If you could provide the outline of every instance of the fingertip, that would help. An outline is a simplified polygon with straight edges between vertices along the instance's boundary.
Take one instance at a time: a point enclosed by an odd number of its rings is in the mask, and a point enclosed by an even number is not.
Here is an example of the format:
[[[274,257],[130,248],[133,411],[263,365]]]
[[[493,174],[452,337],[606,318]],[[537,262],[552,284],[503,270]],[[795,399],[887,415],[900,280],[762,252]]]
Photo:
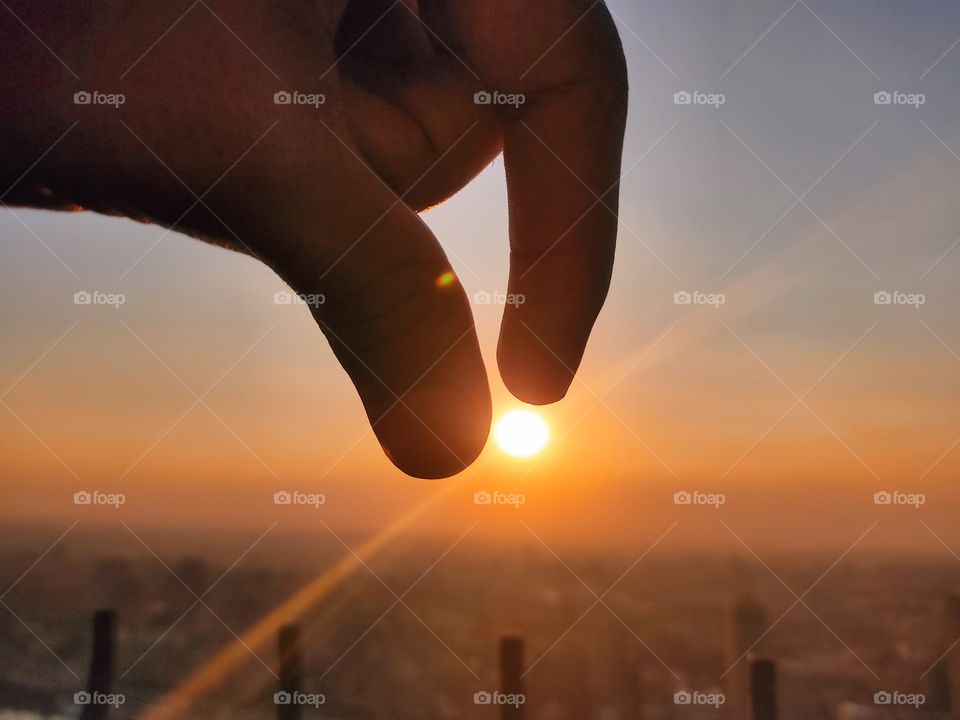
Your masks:
[[[605,251],[573,260],[570,254],[546,254],[535,263],[530,263],[515,255],[512,260],[508,294],[518,301],[505,306],[497,349],[497,358],[500,374],[507,389],[520,400],[537,406],[553,403],[565,397],[577,373],[588,341],[609,287],[613,257],[612,246]]]
[[[497,352],[497,358],[500,375],[506,388],[519,400],[532,405],[547,405],[561,400],[566,394],[572,382],[574,374],[563,362],[550,352],[522,326],[517,331],[517,325],[507,326],[505,323]],[[520,333],[526,331],[526,338]]]
[[[486,379],[472,378],[456,389],[431,386],[429,382],[423,389],[415,390],[394,405],[378,420],[373,423],[373,428],[386,455],[395,466],[406,474],[423,479],[441,479],[456,475],[470,465],[484,449],[489,432],[492,415],[492,404]]]

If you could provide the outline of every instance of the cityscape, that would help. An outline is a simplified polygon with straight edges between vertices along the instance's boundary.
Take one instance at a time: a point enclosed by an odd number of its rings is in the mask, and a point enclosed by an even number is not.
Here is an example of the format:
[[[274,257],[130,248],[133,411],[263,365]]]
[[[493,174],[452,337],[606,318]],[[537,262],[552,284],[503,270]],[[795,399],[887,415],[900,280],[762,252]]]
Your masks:
[[[0,720],[960,720],[960,201],[960,2],[952,0],[338,0],[278,3],[273,0],[0,0],[0,445]]]
[[[650,552],[638,560],[628,554],[577,552],[563,558],[535,540],[524,546],[498,546],[466,538],[406,537],[348,575],[318,602],[260,647],[245,645],[245,632],[360,544],[291,536],[234,559],[213,540],[203,543],[140,541],[122,529],[73,533],[51,548],[45,532],[20,535],[0,562],[6,610],[0,616],[0,718],[7,720],[85,717],[154,718],[224,646],[242,643],[241,658],[218,683],[178,708],[175,717],[256,719],[302,717],[385,719],[524,717],[533,720],[648,720],[680,718],[781,718],[785,720],[956,717],[954,645],[960,633],[960,568],[953,559],[917,559],[856,552],[841,559],[794,554],[770,560],[775,571],[748,555]],[[92,648],[99,642],[113,668],[99,696]],[[82,714],[91,702],[103,703],[102,715]],[[764,691],[770,695],[770,709],[754,707]],[[284,646],[296,655],[294,666],[284,660]],[[503,668],[513,663],[513,681]]]

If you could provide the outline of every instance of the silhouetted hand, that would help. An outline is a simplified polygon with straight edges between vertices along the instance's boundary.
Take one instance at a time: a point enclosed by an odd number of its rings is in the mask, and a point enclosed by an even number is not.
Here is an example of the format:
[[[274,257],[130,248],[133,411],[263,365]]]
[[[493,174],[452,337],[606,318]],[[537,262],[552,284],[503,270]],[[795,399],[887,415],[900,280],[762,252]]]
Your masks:
[[[0,39],[13,61],[1,72],[2,174],[14,188],[3,201],[52,208],[84,208],[156,222],[257,257],[271,266],[297,293],[326,296],[313,315],[356,386],[378,438],[392,461],[409,475],[443,478],[466,467],[484,446],[490,423],[490,395],[468,301],[437,241],[415,213],[455,193],[503,149],[510,206],[511,265],[508,292],[525,295],[524,304],[506,306],[498,346],[498,365],[507,388],[523,401],[544,405],[565,395],[608,287],[614,254],[619,169],[626,110],[626,71],[618,34],[603,3],[586,0],[333,0],[274,2],[270,0],[117,0],[62,3],[20,0],[0,12]],[[74,104],[75,92],[92,92],[90,104]]]

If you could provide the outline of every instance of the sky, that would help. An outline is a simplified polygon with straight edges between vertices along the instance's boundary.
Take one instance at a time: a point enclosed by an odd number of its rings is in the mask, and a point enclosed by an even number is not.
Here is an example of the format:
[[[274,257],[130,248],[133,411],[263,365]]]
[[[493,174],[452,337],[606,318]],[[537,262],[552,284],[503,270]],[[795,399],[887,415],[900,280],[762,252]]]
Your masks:
[[[630,68],[631,98],[624,158],[618,257],[611,290],[575,384],[563,402],[541,409],[554,435],[546,452],[532,460],[511,460],[490,444],[475,465],[450,482],[406,478],[382,456],[351,385],[305,307],[274,304],[283,282],[255,261],[151,226],[88,214],[0,210],[0,472],[3,478],[1,520],[61,524],[79,516],[72,495],[79,490],[124,493],[122,509],[84,508],[84,519],[171,527],[256,528],[277,520],[306,530],[323,523],[373,532],[450,483],[458,487],[418,521],[421,529],[458,532],[481,513],[489,533],[522,532],[520,520],[558,539],[587,545],[655,537],[678,518],[677,545],[737,545],[720,520],[763,547],[847,546],[875,521],[877,546],[937,552],[960,547],[960,531],[950,529],[960,502],[960,323],[960,243],[960,93],[960,8],[949,2],[611,0]],[[507,213],[502,161],[495,162],[455,198],[423,215],[446,249],[467,294],[503,292],[507,275]],[[519,404],[502,388],[494,358],[501,306],[476,304],[475,313],[498,415]],[[323,493],[322,508],[277,508],[271,498],[278,489]],[[476,490],[524,494],[523,507],[478,508],[471,500]],[[722,507],[681,507],[673,501],[676,491],[723,494]],[[78,290],[124,294],[120,308],[74,305]],[[876,491],[922,493],[923,506],[878,507]],[[677,292],[714,304],[677,304]],[[892,293],[899,304],[876,304],[875,293]],[[687,92],[699,102],[677,105],[674,94]],[[892,104],[876,104],[877,92],[892,93]]]

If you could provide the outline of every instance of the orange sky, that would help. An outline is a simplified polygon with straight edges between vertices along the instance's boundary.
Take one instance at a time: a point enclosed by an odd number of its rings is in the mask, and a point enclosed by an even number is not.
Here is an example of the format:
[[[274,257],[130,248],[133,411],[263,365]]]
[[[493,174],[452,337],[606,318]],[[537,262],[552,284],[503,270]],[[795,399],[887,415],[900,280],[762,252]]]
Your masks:
[[[846,49],[801,11],[787,18],[720,82],[716,77],[775,19],[749,15],[717,29],[714,45],[671,42],[684,30],[703,40],[710,18],[688,16],[679,5],[612,3],[623,33],[634,85],[624,161],[621,243],[611,296],[590,344],[579,379],[565,401],[543,410],[555,437],[546,454],[532,461],[511,460],[490,446],[428,525],[450,530],[475,516],[474,489],[500,489],[529,495],[521,516],[562,536],[611,542],[639,526],[650,531],[678,512],[671,499],[676,490],[723,492],[729,500],[721,512],[773,544],[846,543],[883,510],[893,526],[888,541],[930,546],[912,518],[947,526],[960,502],[956,481],[960,466],[960,329],[957,324],[960,209],[954,199],[960,163],[944,146],[960,148],[951,79],[960,66],[960,51],[920,82],[930,28],[910,27],[894,48],[838,17],[845,38],[878,68],[892,66],[932,98],[917,114],[871,104],[877,82]],[[325,493],[324,520],[372,530],[436,490],[436,482],[405,478],[381,455],[352,388],[305,308],[272,303],[282,283],[257,262],[171,234],[122,220],[4,210],[0,215],[0,355],[2,516],[22,521],[76,518],[72,495],[78,488],[125,493],[124,519],[167,526],[256,527],[277,516],[294,527],[314,527],[317,515],[299,508],[280,516],[270,497],[279,488]],[[506,215],[502,166],[499,161],[456,198],[424,216],[446,248],[467,293],[503,291],[506,275]],[[493,361],[500,307],[477,304],[475,310],[498,413],[517,404],[502,389]],[[719,111],[674,106],[674,91],[721,88],[730,99]],[[919,511],[874,507],[871,494],[882,489],[924,492],[929,502]],[[78,289],[125,293],[122,308],[75,306],[71,298]],[[885,290],[924,293],[921,308],[875,306],[873,294]],[[719,308],[674,305],[674,292],[724,293],[726,302]],[[90,509],[89,517],[112,521],[111,511]],[[802,206],[793,201],[822,176]],[[180,416],[214,383],[202,403]],[[707,530],[691,539],[713,543]]]

